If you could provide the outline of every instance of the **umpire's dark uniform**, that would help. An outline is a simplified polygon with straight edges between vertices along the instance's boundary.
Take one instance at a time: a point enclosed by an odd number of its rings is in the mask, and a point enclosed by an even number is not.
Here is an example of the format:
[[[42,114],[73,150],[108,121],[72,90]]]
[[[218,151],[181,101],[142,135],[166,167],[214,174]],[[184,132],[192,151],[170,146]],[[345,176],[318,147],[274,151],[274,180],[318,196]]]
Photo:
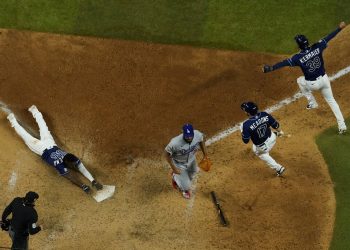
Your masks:
[[[18,197],[13,200],[5,209],[2,215],[2,221],[9,224],[9,234],[12,240],[12,245],[11,249],[22,250],[28,250],[28,244],[29,234],[33,235],[37,233],[41,230],[41,227],[36,225],[38,218],[37,212],[34,208],[35,202],[39,197],[37,193],[33,192],[28,192],[24,198]],[[12,219],[8,221],[7,217],[12,213]]]

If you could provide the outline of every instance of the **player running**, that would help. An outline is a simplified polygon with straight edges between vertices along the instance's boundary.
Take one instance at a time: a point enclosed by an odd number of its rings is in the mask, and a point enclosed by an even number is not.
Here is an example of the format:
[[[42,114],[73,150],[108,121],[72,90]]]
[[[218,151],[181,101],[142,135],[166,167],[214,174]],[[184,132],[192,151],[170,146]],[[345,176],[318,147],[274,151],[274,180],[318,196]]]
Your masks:
[[[97,190],[101,190],[103,186],[95,180],[95,179],[85,167],[81,161],[74,155],[66,152],[59,148],[55,142],[44,120],[42,115],[34,104],[27,110],[31,112],[37,123],[39,127],[40,136],[40,140],[35,138],[26,131],[18,122],[15,117],[13,113],[9,114],[7,118],[16,132],[24,141],[31,151],[41,156],[42,159],[47,163],[52,166],[58,171],[60,175],[68,179],[73,183],[78,186],[82,188],[84,192],[89,193],[90,189],[88,185],[84,184],[75,176],[67,169],[71,169],[79,171],[82,175],[86,177]]]
[[[253,152],[261,159],[266,162],[268,166],[275,170],[277,174],[277,176],[281,176],[285,169],[284,167],[279,164],[269,155],[269,151],[272,149],[276,142],[276,135],[281,136],[284,134],[280,127],[279,123],[269,114],[266,112],[259,112],[258,107],[255,103],[251,102],[245,102],[241,104],[241,108],[250,118],[243,122],[241,127],[242,139],[245,144],[247,144],[251,138],[253,145]],[[270,127],[271,127],[277,131],[272,133]]]
[[[327,36],[316,43],[310,46],[307,38],[303,35],[298,35],[294,38],[296,42],[301,50],[300,52],[287,59],[272,66],[266,65],[263,68],[263,72],[266,73],[287,66],[293,67],[298,65],[302,70],[305,76],[297,78],[297,82],[301,91],[307,99],[308,101],[307,109],[317,108],[318,105],[312,93],[312,91],[320,90],[324,98],[329,105],[337,120],[338,126],[338,133],[343,134],[346,132],[347,128],[341,111],[338,104],[333,96],[330,82],[324,67],[323,52],[326,48],[329,41],[337,35],[346,26],[345,22],[341,22],[338,28]]]
[[[196,173],[199,171],[195,155],[198,149],[200,148],[203,154],[203,158],[207,157],[206,147],[204,140],[204,136],[199,130],[194,130],[192,124],[185,124],[183,127],[183,133],[173,138],[170,142],[165,149],[165,155],[166,159],[173,171],[172,175],[172,179],[173,187],[181,191],[184,198],[189,199],[191,198],[191,189],[192,181]]]

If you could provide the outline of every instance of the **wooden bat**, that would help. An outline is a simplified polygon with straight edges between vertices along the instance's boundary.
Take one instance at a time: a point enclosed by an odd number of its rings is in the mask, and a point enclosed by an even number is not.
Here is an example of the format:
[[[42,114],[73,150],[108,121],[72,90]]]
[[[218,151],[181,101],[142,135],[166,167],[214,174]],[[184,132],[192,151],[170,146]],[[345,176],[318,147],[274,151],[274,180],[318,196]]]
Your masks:
[[[228,224],[221,207],[220,204],[217,199],[216,195],[214,191],[211,191],[211,195],[213,202],[216,207],[220,220],[220,221],[223,226],[227,226]]]

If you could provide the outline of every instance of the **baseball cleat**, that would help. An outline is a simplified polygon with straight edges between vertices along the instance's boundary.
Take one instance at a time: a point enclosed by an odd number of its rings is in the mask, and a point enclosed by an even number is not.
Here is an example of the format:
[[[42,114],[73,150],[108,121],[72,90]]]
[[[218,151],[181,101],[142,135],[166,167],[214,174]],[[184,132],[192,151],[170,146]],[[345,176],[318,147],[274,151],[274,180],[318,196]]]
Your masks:
[[[28,111],[32,113],[33,114],[37,112],[38,112],[38,110],[36,106],[34,105],[32,105],[29,109],[28,107]]]
[[[347,131],[346,127],[345,129],[339,129],[338,132],[339,135],[345,134]]]
[[[102,190],[103,189],[103,185],[99,183],[95,180],[92,181],[92,186],[96,188],[98,190]]]
[[[10,113],[7,117],[7,118],[11,124],[12,128],[13,127],[16,125],[14,124],[18,122],[17,121],[13,113]]]
[[[81,186],[81,187],[84,192],[88,194],[90,191],[90,187],[84,184]]]
[[[281,167],[280,170],[277,171],[277,175],[278,177],[282,176],[282,175],[285,170],[285,168],[283,167]]]
[[[318,108],[318,104],[316,103],[309,103],[306,107],[307,110],[314,109]]]
[[[10,113],[7,117],[7,118],[11,123],[16,120],[16,119],[13,113]]]
[[[190,199],[191,198],[191,194],[189,190],[185,191],[183,191],[182,194],[185,199]]]

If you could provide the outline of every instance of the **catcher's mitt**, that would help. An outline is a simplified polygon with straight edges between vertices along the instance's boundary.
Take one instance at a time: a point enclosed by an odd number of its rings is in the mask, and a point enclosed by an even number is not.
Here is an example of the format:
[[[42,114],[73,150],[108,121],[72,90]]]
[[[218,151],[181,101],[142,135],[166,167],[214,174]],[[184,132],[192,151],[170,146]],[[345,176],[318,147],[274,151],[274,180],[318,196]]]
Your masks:
[[[199,167],[204,171],[208,172],[210,169],[212,164],[211,160],[207,157],[203,158],[199,164]]]

